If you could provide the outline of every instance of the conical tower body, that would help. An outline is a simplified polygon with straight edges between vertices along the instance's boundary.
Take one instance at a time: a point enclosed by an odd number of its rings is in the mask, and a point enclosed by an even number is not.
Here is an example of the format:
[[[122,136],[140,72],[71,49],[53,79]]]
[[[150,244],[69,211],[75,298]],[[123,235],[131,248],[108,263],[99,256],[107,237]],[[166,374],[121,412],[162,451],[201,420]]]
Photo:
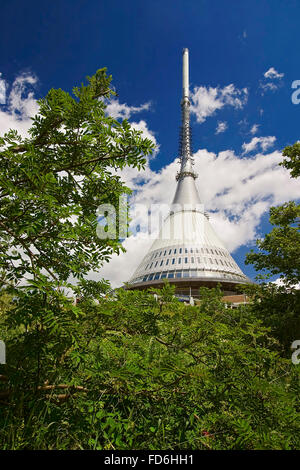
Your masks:
[[[129,284],[130,289],[142,289],[162,285],[164,278],[176,286],[176,292],[180,295],[197,295],[200,286],[213,287],[220,283],[225,292],[234,292],[236,285],[250,282],[238,266],[210,224],[208,215],[204,211],[195,182],[197,176],[194,170],[194,166],[191,147],[191,139],[190,118],[188,49],[183,49],[183,95],[181,103],[182,115],[182,122],[180,140],[180,170],[176,177],[177,181],[177,186],[171,209],[160,230],[157,238],[131,278]]]

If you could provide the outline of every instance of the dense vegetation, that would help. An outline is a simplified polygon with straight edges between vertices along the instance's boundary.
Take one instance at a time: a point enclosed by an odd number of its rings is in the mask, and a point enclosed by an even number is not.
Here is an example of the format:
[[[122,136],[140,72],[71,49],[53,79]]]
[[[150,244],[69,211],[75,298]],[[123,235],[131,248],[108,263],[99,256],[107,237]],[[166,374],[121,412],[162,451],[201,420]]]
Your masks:
[[[300,244],[298,220],[300,207],[293,202],[271,211],[274,230],[258,243],[258,251],[248,256],[248,261],[270,274],[281,274],[284,286],[278,287],[265,283],[247,290],[254,302],[236,309],[226,308],[219,289],[201,289],[201,304],[196,306],[184,305],[174,297],[172,287],[168,285],[156,293],[119,290],[112,292],[107,282],[86,281],[85,276],[89,270],[97,268],[123,247],[118,240],[96,238],[95,211],[101,202],[117,203],[119,195],[128,190],[111,170],[129,165],[142,167],[153,146],[125,121],[121,123],[105,115],[105,101],[111,93],[105,70],[100,70],[87,84],[75,89],[73,97],[61,90],[52,90],[40,104],[40,113],[33,122],[30,137],[23,139],[13,131],[0,139],[2,165],[0,173],[0,258],[1,262],[0,335],[7,345],[7,365],[0,365],[0,449],[296,449],[300,447],[299,402],[299,367],[291,362],[291,342],[299,337],[299,293],[293,285],[299,281]],[[289,170],[295,168],[300,156],[291,147],[284,163]],[[77,284],[71,283],[70,278],[77,278]]]

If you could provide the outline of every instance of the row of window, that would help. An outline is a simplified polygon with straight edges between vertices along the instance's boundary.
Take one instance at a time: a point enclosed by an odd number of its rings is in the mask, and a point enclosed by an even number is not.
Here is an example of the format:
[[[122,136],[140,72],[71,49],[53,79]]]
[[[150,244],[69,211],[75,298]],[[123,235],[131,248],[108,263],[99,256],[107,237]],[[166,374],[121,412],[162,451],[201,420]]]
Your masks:
[[[203,262],[200,257],[189,257],[191,258],[186,257],[182,258],[180,257],[178,258],[177,259],[177,264],[186,264],[190,263],[192,264],[196,263],[201,264],[201,262],[219,265],[225,266],[229,266],[233,268],[235,267],[232,263],[225,260],[220,260],[209,258],[208,259],[204,258],[203,257]],[[155,268],[159,265],[160,266],[166,265],[164,266],[174,265],[176,262],[176,258],[168,258],[168,259],[149,263],[146,265],[145,270]]]
[[[165,272],[152,273],[148,275],[146,275],[142,277],[137,278],[132,282],[143,282],[161,279],[170,279],[183,278],[196,277],[201,276],[201,272],[199,272],[196,270],[186,270],[180,271],[176,270],[178,271],[169,272],[165,271]],[[238,277],[241,279],[245,278],[244,277],[240,275],[233,275],[226,273],[222,273],[222,277],[226,278],[230,278],[232,279]]]
[[[174,254],[181,254],[185,253],[185,254],[189,253],[216,254],[222,256],[226,256],[226,253],[221,251],[220,249],[204,248],[189,248],[191,249],[185,248],[175,248],[173,249],[168,249],[156,252],[151,255],[150,261],[158,257]]]

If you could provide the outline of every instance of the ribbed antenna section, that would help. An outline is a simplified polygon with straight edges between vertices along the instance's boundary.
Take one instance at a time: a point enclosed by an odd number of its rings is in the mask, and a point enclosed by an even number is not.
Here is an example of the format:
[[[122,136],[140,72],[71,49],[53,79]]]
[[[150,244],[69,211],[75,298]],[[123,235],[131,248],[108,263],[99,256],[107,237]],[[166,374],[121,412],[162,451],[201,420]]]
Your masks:
[[[192,155],[192,133],[190,124],[189,107],[189,103],[182,101],[181,105],[182,111],[182,124],[180,128],[179,143],[179,158],[181,159],[188,156],[191,157]]]

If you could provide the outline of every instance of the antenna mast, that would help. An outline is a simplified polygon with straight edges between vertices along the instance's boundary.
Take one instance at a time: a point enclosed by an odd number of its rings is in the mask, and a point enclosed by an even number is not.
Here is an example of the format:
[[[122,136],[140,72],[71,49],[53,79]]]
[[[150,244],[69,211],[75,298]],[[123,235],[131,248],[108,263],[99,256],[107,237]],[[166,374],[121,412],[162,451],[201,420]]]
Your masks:
[[[193,162],[191,144],[190,110],[189,89],[189,52],[187,48],[183,48],[182,71],[183,95],[182,97],[181,104],[182,123],[180,131],[179,156],[181,163],[181,168],[179,172],[176,177],[177,181],[182,178],[186,176],[191,176],[195,178],[198,176],[194,171],[193,166]]]

